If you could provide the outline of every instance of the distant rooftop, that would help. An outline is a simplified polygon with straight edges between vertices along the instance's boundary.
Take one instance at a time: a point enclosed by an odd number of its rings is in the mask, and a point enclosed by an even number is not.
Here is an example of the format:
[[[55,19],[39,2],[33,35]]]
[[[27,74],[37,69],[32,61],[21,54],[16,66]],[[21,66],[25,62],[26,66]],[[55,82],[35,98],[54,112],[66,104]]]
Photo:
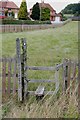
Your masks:
[[[52,11],[55,11],[56,12],[56,10],[54,10],[52,6],[48,3],[47,3],[41,2],[43,3],[39,3],[39,6],[42,8],[49,8],[51,12]],[[33,9],[32,7],[30,10]]]
[[[5,0],[1,0],[0,3],[0,8],[9,8],[18,9],[18,6],[12,1]]]
[[[43,8],[49,8],[51,12],[52,11],[55,11],[52,6],[48,3],[41,2],[43,3],[39,3],[39,6]]]

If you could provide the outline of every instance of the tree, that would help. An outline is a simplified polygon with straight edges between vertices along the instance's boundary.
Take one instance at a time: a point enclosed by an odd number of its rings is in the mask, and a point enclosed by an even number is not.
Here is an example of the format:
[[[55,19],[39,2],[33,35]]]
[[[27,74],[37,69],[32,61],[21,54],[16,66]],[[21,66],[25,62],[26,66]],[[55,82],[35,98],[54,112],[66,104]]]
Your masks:
[[[28,15],[27,11],[27,7],[26,0],[23,0],[20,7],[18,15],[18,18],[22,20],[26,20]]]
[[[79,16],[80,14],[80,3],[76,3],[74,4],[70,4],[65,7],[62,11],[63,14],[74,14],[75,16]]]
[[[14,14],[15,15],[13,11],[11,13],[13,18],[14,18]]]
[[[40,12],[39,3],[38,2],[33,6],[31,18],[35,20],[39,20],[40,18]]]
[[[5,11],[5,16],[7,16],[8,12],[8,10]]]
[[[41,19],[42,21],[49,20],[50,20],[50,9],[48,8],[42,8],[41,11]]]

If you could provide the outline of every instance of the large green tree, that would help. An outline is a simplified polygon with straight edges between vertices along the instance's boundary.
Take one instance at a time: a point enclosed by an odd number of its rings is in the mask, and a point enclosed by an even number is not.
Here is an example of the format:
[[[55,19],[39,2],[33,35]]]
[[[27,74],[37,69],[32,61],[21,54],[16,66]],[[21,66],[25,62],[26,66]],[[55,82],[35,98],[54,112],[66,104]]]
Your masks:
[[[27,11],[27,7],[26,0],[23,0],[20,7],[18,15],[18,18],[22,20],[26,20],[28,15]]]
[[[77,16],[80,15],[80,3],[76,3],[74,4],[70,4],[65,7],[62,11],[63,14],[73,14]]]
[[[50,20],[50,9],[48,8],[42,8],[41,11],[41,20],[43,21]]]
[[[39,3],[38,2],[33,6],[31,18],[35,20],[39,20],[40,18],[40,12]]]

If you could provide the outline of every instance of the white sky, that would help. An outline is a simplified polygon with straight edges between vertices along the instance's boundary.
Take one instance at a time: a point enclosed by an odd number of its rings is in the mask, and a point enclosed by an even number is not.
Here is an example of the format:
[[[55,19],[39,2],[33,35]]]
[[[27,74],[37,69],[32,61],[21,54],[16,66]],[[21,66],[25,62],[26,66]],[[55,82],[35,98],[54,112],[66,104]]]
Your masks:
[[[60,12],[61,10],[65,8],[65,6],[66,6],[71,3],[78,3],[80,0],[44,0],[45,3],[49,3],[56,11],[56,12]],[[26,0],[27,4],[28,12],[30,8],[37,2],[39,2],[40,4],[41,0]],[[12,1],[15,2],[19,7],[20,5],[22,0],[10,0],[8,1]]]

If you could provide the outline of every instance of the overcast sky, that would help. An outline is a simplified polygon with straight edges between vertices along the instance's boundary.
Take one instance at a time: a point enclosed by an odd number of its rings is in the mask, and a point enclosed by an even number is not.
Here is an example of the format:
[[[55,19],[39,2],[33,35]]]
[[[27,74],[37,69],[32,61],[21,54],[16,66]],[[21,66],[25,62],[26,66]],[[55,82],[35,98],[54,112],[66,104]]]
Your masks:
[[[44,0],[45,3],[49,3],[56,11],[57,12],[59,12],[66,7],[64,6],[67,6],[67,4],[74,3],[78,3],[80,0]],[[37,2],[39,2],[40,4],[41,0],[26,0],[27,4],[28,12],[30,8]],[[22,0],[10,0],[8,1],[14,1],[19,7],[20,5]]]

